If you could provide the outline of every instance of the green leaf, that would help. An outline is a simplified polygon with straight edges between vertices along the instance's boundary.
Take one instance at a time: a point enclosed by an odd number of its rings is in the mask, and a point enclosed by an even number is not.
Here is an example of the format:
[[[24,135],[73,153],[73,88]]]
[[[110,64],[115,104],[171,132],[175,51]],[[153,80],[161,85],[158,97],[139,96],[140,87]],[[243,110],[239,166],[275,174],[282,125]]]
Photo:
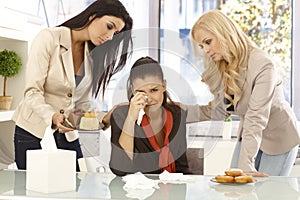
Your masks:
[[[223,121],[227,122],[231,122],[232,121],[232,117],[230,116],[228,117]]]

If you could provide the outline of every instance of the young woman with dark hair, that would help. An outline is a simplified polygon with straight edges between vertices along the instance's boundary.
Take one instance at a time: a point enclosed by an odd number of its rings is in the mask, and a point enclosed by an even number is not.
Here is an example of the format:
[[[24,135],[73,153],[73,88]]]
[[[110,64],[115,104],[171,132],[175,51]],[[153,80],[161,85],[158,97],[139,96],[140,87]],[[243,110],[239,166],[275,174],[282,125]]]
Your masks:
[[[112,172],[118,175],[124,175],[137,172],[148,173],[160,173],[166,170],[171,173],[177,172],[190,173],[187,161],[186,152],[187,147],[186,138],[186,112],[174,104],[168,95],[162,69],[158,62],[149,57],[143,57],[136,61],[131,69],[128,81],[127,90],[129,101],[129,105],[118,106],[112,113],[111,118],[111,142],[112,148],[110,166]],[[141,121],[140,124],[138,119],[140,114]],[[141,112],[145,112],[142,116]]]
[[[26,151],[30,149],[41,149],[40,140],[43,138],[46,127],[51,126],[53,130],[57,146],[61,149],[76,150],[78,159],[83,156],[78,139],[70,142],[66,140],[65,133],[75,131],[63,125],[66,117],[75,109],[89,110],[92,106],[90,100],[98,95],[101,88],[103,89],[103,95],[112,75],[121,70],[124,66],[131,51],[132,45],[131,33],[132,25],[132,19],[122,4],[117,0],[96,0],[81,13],[56,27],[42,30],[33,41],[31,47],[27,63],[26,82],[24,98],[15,111],[13,118],[16,124],[14,143],[15,143],[15,161],[19,169],[26,169]]]

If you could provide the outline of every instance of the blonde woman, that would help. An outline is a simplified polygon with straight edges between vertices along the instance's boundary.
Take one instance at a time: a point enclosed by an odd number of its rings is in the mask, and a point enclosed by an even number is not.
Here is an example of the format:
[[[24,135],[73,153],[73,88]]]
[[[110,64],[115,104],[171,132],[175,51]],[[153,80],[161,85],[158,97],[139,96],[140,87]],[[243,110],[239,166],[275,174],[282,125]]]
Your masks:
[[[188,114],[187,121],[201,121],[215,119],[221,119],[231,114],[238,115],[240,119],[238,134],[238,142],[232,160],[232,167],[237,167],[256,176],[274,175],[275,176],[285,176],[289,175],[297,154],[299,142],[299,133],[297,129],[297,120],[289,104],[284,97],[282,83],[276,74],[275,65],[269,56],[264,51],[260,50],[234,22],[220,11],[216,10],[212,10],[201,16],[195,23],[191,31],[191,36],[193,40],[202,50],[205,63],[205,69],[202,75],[202,81],[208,85],[211,92],[214,96],[214,100],[207,106],[188,106]]]

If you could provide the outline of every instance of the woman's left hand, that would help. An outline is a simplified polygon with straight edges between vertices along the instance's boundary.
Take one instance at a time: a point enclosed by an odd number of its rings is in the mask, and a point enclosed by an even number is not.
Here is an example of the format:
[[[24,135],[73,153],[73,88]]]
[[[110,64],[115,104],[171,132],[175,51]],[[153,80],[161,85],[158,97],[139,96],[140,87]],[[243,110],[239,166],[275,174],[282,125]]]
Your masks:
[[[257,177],[268,177],[269,175],[265,173],[256,171],[252,171],[254,172],[244,172],[245,174],[250,176]]]
[[[112,112],[118,107],[121,106],[130,104],[128,102],[124,102],[116,105],[110,110],[109,111],[103,118],[102,120],[103,128],[101,129],[105,130],[110,127],[110,120]]]

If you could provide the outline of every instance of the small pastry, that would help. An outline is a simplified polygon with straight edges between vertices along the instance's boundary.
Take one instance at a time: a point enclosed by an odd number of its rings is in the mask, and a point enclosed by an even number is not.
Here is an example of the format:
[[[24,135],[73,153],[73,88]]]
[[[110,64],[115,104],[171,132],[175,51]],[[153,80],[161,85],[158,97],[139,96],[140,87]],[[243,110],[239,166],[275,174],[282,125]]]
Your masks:
[[[234,181],[234,177],[225,175],[217,175],[215,178],[218,183],[233,183]]]
[[[235,168],[231,168],[233,169],[226,170],[225,173],[226,175],[235,177],[236,176],[240,176],[245,175],[241,169]]]
[[[235,182],[240,183],[250,183],[254,182],[254,180],[253,176],[243,175],[241,176],[237,176],[234,178]]]

